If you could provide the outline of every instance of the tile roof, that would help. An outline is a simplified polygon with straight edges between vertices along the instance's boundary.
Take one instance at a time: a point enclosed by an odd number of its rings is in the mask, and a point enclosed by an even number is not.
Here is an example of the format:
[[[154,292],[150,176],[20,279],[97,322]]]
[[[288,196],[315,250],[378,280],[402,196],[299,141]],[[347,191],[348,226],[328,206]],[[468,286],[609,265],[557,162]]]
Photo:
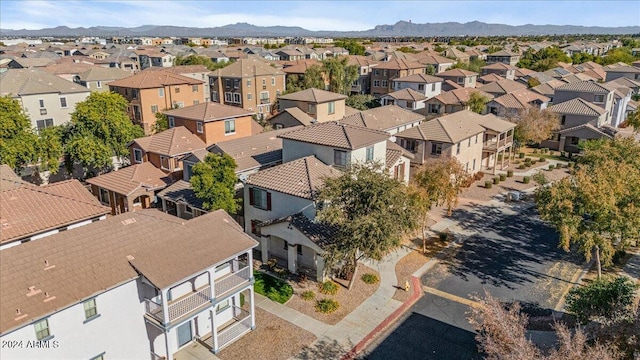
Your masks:
[[[518,69],[517,67],[509,64],[499,63],[495,63],[491,64],[481,67],[481,69],[498,70],[514,70]]]
[[[166,288],[238,254],[249,250],[257,245],[228,214],[220,210],[186,221],[154,209],[149,209],[120,215],[1,251],[0,260],[0,333],[6,333],[71,305],[76,304],[119,285],[143,276],[160,289]],[[34,296],[27,295],[29,286],[42,291]],[[22,316],[16,315],[16,309],[20,309]]]
[[[323,187],[325,179],[337,177],[341,175],[340,171],[332,167],[325,164],[313,155],[288,162],[277,166],[263,170],[249,176],[246,181],[246,185],[251,185],[306,199],[313,199],[318,191]]]
[[[372,59],[371,58],[359,55],[349,55],[348,65],[355,65],[360,67],[365,66],[374,66],[378,64],[379,62]]]
[[[381,62],[374,68],[376,69],[399,70],[414,69],[418,69],[425,68],[425,65],[415,61],[404,59],[397,59],[395,58],[385,62]]]
[[[150,67],[142,71],[144,72],[159,71],[164,71],[169,72],[174,74],[188,76],[185,74],[208,73],[212,72],[204,65],[177,65],[179,66],[174,66],[166,68],[162,67]]]
[[[200,210],[204,210],[203,204],[203,200],[197,197],[189,181],[179,180],[169,186],[158,193],[157,196],[171,201],[179,203],[183,203],[189,206]]]
[[[270,131],[259,134],[241,138],[219,142],[208,150],[214,153],[224,153],[234,158],[237,164],[236,173],[273,165],[282,162],[282,139],[278,136],[303,127],[301,126]]]
[[[478,90],[493,94],[503,94],[510,93],[514,91],[527,88],[527,85],[517,82],[513,80],[506,79],[502,79],[494,82],[488,83],[478,88]]]
[[[404,89],[400,90],[389,93],[383,96],[387,96],[397,100],[416,101],[422,101],[427,99],[426,96],[414,90],[409,88]]]
[[[414,159],[415,157],[414,155],[405,149],[395,143],[391,141],[387,140],[386,149],[386,160],[385,162],[387,167],[393,166],[402,156],[404,156],[410,159]]]
[[[260,228],[267,228],[273,225],[286,222],[301,232],[310,240],[322,248],[331,243],[336,235],[338,234],[338,228],[334,226],[315,220],[310,220],[300,212],[296,214],[260,223]]]
[[[208,122],[213,121],[244,116],[250,116],[256,113],[242,108],[213,102],[204,102],[195,105],[163,111],[164,114],[177,117]]]
[[[625,86],[629,88],[640,88],[640,80],[633,80],[626,77],[621,77],[608,82],[609,83],[616,83],[622,86]]]
[[[44,186],[37,186],[30,184],[21,184],[12,188],[4,189],[6,173],[3,166],[2,171],[3,182],[3,190],[0,194],[0,220],[1,224],[0,243],[5,243],[89,219],[101,216],[110,213],[110,209],[100,204],[98,200],[76,179],[49,184]]]
[[[30,183],[23,180],[14,172],[12,168],[5,164],[0,164],[0,192],[16,188]]]
[[[51,74],[57,75],[72,74],[79,74],[88,70],[99,66],[94,65],[80,62],[81,63],[67,62],[61,62],[57,63],[53,63],[41,69]],[[129,72],[127,75],[131,75]]]
[[[635,74],[640,74],[640,69],[633,66],[625,65],[626,66],[608,65],[604,67],[604,71],[607,72],[630,73]]]
[[[149,162],[146,162],[141,164],[137,164],[91,178],[86,180],[87,183],[127,196],[131,194],[135,191],[141,188],[145,188],[148,190],[154,190],[161,189],[167,186],[170,182],[166,174]]]
[[[192,85],[203,84],[203,81],[165,71],[143,71],[131,76],[109,83],[109,86],[143,89],[164,87],[162,86],[181,85],[185,84]]]
[[[386,131],[415,122],[424,120],[424,116],[418,114],[395,105],[381,106],[383,107],[374,108],[356,113],[352,115],[346,116],[340,121],[341,123],[384,131]]]
[[[525,109],[531,106],[530,103],[536,101],[544,102],[548,102],[551,100],[549,98],[536,92],[531,91],[525,88],[526,89],[520,89],[496,98],[492,100],[508,109]]]
[[[338,148],[354,150],[386,140],[389,136],[387,132],[336,122],[323,122],[288,132],[279,136],[283,139],[285,139]]]
[[[605,113],[607,111],[602,108],[591,103],[581,98],[575,98],[561,103],[555,104],[549,108],[549,110],[559,114],[583,115],[586,116],[599,116]]]
[[[279,119],[285,120],[296,121],[301,125],[310,125],[316,121],[310,116],[299,108],[297,107],[293,107],[285,109],[281,112],[269,119],[269,122],[273,124],[278,122]]]
[[[597,128],[593,125],[589,123],[585,123],[580,125],[564,129],[561,130],[556,133],[561,134],[565,134],[570,133],[574,131],[582,129],[586,129],[590,131],[598,134],[604,137],[610,138],[614,137],[604,132]]]
[[[565,85],[566,83],[560,80],[554,79],[552,80],[536,86],[530,89],[531,90],[539,93],[546,96],[551,97],[555,94],[555,89],[558,87]]]
[[[309,68],[313,66],[322,66],[322,63],[320,61],[313,59],[305,59],[303,60],[299,60],[288,62],[288,66],[286,66],[281,70],[287,74],[304,74],[307,70]]]
[[[2,86],[0,89],[0,96],[5,96],[10,94],[14,96],[19,95],[31,95],[49,93],[58,93],[62,94],[79,93],[85,92],[89,94],[89,89],[76,83],[63,79],[40,69],[8,69],[7,71],[0,73],[0,82]]]
[[[427,74],[419,73],[420,74],[415,74],[398,78],[393,79],[394,82],[399,82],[420,83],[428,83],[426,84],[433,83],[441,82],[445,81],[441,78]]]
[[[489,73],[489,74],[479,77],[478,80],[479,80],[486,84],[487,83],[489,83],[499,81],[505,79],[505,78],[501,76],[494,73]]]
[[[460,141],[485,131],[485,128],[480,125],[478,119],[483,116],[468,110],[463,110],[428,121],[423,123],[418,126],[410,128],[396,134],[399,137],[442,142],[455,144]]]
[[[55,61],[53,58],[35,58],[31,57],[27,58],[17,57],[12,60],[17,63],[23,68],[28,68],[45,67],[51,64]]]
[[[450,91],[444,92],[434,98],[438,100],[442,103],[446,105],[461,105],[466,104],[470,97],[472,93],[477,92],[486,97],[490,99],[494,99],[494,96],[490,94],[474,88],[460,88]]]
[[[525,76],[528,76],[534,73],[535,73],[535,71],[525,68],[516,68],[515,75],[516,79],[517,78]]]
[[[168,129],[156,134],[134,140],[143,150],[161,155],[174,156],[187,153],[206,148],[206,144],[197,136],[183,126],[179,126]]]
[[[251,77],[269,75],[283,75],[285,73],[273,67],[263,59],[261,60],[255,57],[251,57],[246,59],[239,59],[233,63],[230,64],[221,69],[216,70],[211,73],[210,76],[215,77],[230,77],[234,78],[243,77]]]
[[[488,56],[517,56],[520,54],[506,50],[502,50],[491,54],[486,55]]]
[[[78,74],[79,78],[84,81],[92,81],[115,80],[121,79],[131,75],[131,73],[117,68],[107,68],[100,66],[94,66]]]
[[[323,103],[333,101],[342,100],[347,98],[347,96],[340,94],[314,88],[308,88],[310,89],[303,90],[288,94],[279,96],[279,99],[308,102],[315,103]]]
[[[464,77],[471,76],[476,76],[480,74],[474,72],[462,69],[451,69],[446,71],[435,74],[440,77],[445,76],[445,77],[449,77],[456,76],[456,77],[460,76]]]
[[[596,82],[592,81],[578,81],[561,86],[555,89],[558,91],[566,91],[579,92],[600,93],[609,93],[611,90]]]
[[[493,114],[487,114],[479,117],[475,117],[475,121],[480,125],[486,129],[501,133],[505,132],[516,127],[516,124],[509,121],[504,120]]]

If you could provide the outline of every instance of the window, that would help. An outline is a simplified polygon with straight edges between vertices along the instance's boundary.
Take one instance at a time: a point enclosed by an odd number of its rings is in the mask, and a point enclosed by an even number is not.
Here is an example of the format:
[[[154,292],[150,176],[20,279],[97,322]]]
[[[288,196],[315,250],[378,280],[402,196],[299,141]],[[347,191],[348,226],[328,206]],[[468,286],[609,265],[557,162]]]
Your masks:
[[[61,108],[67,108],[67,101],[66,97],[60,97],[60,104]]]
[[[134,161],[137,163],[142,163],[143,161],[143,153],[141,149],[135,149],[134,147],[133,151],[134,155]]]
[[[192,85],[192,92],[198,92],[198,85]]]
[[[247,93],[247,100],[252,100],[252,94],[251,93]]]
[[[374,71],[374,75],[378,76],[380,73],[380,71],[376,69]]]
[[[235,133],[235,119],[228,119],[230,120],[225,120],[224,124],[225,126],[225,134],[231,134]]]
[[[240,80],[238,79],[234,79],[233,81],[233,85],[234,89],[235,89],[239,88],[240,84]]]
[[[186,172],[187,182],[190,179],[193,173],[193,168],[194,164],[188,163],[186,163]]]
[[[476,166],[476,159],[473,159],[473,166],[472,170],[475,170]]]
[[[419,84],[418,86],[418,90],[421,91],[425,89],[425,85],[423,84]]]
[[[329,102],[328,105],[328,114],[334,114],[335,112],[335,102]]]
[[[242,103],[241,98],[241,94],[239,93],[235,93],[233,94],[234,98],[234,102],[240,104]]]
[[[373,82],[373,86],[376,87],[380,87],[380,80],[374,80]]]
[[[594,99],[594,103],[604,103],[604,95],[595,95]]]
[[[193,214],[193,210],[191,206],[185,205],[185,213],[191,215]]]
[[[227,299],[217,305],[216,309],[216,313],[219,313],[226,310],[226,309],[230,308],[230,299]]]
[[[261,227],[257,225],[261,222],[258,220],[251,220],[251,233],[258,236],[261,236]]]
[[[233,97],[232,93],[228,92],[226,92],[224,93],[225,97],[225,101],[226,103],[230,103],[233,102]]]
[[[169,128],[171,128],[175,126],[175,120],[173,116],[169,116],[168,119],[168,124]]]
[[[45,128],[52,127],[53,125],[53,119],[45,119],[43,120],[37,120],[36,123],[38,131],[39,131]]]
[[[134,99],[138,99],[138,89],[132,89],[132,98]]]
[[[430,90],[435,91],[436,91],[436,83],[433,83],[432,85],[432,89]]]
[[[231,79],[225,79],[225,86],[226,88],[230,88],[231,86]]]
[[[468,147],[472,146],[471,145],[471,138],[469,138],[468,141]]]
[[[287,241],[285,240],[283,241],[284,245],[283,243],[283,248],[284,250],[288,250],[289,246]]]
[[[246,85],[248,86],[246,87],[251,87],[251,79],[247,79]]]
[[[381,85],[383,87],[387,88],[388,86],[388,81],[386,80],[382,80]]]
[[[165,170],[169,170],[170,168],[169,161],[169,157],[165,156],[160,156],[161,164],[161,168]]]
[[[175,93],[180,93],[180,87],[175,87],[174,89]]]
[[[475,138],[475,142],[477,145],[478,141],[478,135],[476,135]]]
[[[153,114],[154,112],[154,114],[158,112],[158,106],[156,105],[151,105],[151,110]]]
[[[96,83],[96,87],[98,88],[102,88],[102,84],[101,81],[97,81]]]
[[[343,150],[334,150],[334,164],[337,166],[346,166],[347,164],[347,152]]]
[[[562,115],[561,118],[561,125],[565,125],[566,121],[566,115]]]
[[[400,145],[410,152],[415,152],[416,150],[417,141],[414,139],[400,139]]]
[[[458,144],[457,142],[456,154],[460,154],[461,148],[461,142],[459,142]]]
[[[198,105],[199,104],[199,100],[193,100],[193,105]]]
[[[42,340],[50,336],[50,332],[47,318],[34,324],[36,335],[37,340]]]
[[[104,360],[104,351],[103,353],[92,358],[89,360]]]
[[[249,194],[250,196],[250,205],[260,209],[267,210],[271,210],[271,193],[261,189],[255,188],[250,188]]]
[[[373,161],[374,157],[374,147],[372,146],[370,146],[366,148],[366,161]]]
[[[95,298],[87,300],[83,303],[85,315],[85,319],[88,319],[93,317],[97,315],[97,308]]]
[[[183,108],[184,106],[184,102],[182,101],[178,102],[174,101],[173,104],[173,108]]]
[[[431,154],[434,155],[440,155],[442,152],[442,143],[432,143],[432,147]]]
[[[440,105],[438,104],[428,104],[428,112],[431,113],[439,113],[440,111]]]
[[[383,76],[386,76],[384,77],[388,76],[388,70],[383,70]]]
[[[203,133],[203,122],[199,121],[196,122],[197,128],[197,132],[199,133]]]
[[[263,77],[262,82],[263,87],[266,86],[266,78],[264,78]]]
[[[105,204],[110,204],[110,198],[109,193],[106,189],[102,188],[99,188],[99,191],[100,201]]]
[[[297,254],[299,255],[303,255],[302,250],[302,245],[298,244],[297,246],[296,244],[297,250]]]
[[[310,103],[309,105],[308,103],[308,113],[311,114],[315,114],[316,112],[316,104],[314,104]]]
[[[158,96],[160,97],[164,97],[164,88],[159,88],[158,91]]]
[[[457,79],[457,83],[460,84],[464,84],[464,77],[458,77]]]
[[[276,85],[276,82],[275,77],[272,77],[271,80],[271,85],[274,86]]]

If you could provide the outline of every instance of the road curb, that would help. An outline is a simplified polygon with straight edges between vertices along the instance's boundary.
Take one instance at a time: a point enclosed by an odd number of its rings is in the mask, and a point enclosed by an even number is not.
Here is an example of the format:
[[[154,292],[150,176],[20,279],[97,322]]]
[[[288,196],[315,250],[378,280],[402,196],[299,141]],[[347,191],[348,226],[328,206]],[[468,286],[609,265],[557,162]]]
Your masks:
[[[358,354],[379,334],[387,328],[393,323],[423,295],[422,286],[419,278],[412,275],[411,279],[413,290],[411,297],[403,302],[403,304],[379,324],[359,342],[346,354],[340,360],[350,360],[355,359]]]

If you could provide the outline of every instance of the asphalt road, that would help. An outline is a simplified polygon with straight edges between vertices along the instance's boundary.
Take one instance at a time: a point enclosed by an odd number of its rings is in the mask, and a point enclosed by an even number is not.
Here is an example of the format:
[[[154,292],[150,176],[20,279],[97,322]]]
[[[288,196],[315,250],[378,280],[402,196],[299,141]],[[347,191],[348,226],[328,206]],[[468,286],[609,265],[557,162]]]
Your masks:
[[[425,294],[401,319],[371,344],[364,353],[363,359],[481,359],[474,339],[475,335],[467,320],[470,305],[475,294],[481,296],[487,291],[504,301],[515,301],[535,303],[544,308],[554,309],[582,269],[583,260],[558,248],[558,237],[554,230],[542,223],[531,209],[514,212],[506,208],[476,206],[471,208],[458,210],[455,215],[460,230],[475,232],[450,256],[442,261],[423,276]]]

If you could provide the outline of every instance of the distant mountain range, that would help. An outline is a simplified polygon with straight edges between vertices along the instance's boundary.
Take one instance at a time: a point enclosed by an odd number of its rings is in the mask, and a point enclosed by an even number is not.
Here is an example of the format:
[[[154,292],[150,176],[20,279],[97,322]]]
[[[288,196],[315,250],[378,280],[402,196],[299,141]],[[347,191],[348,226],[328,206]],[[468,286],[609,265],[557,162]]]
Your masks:
[[[361,31],[312,31],[300,27],[272,26],[261,27],[245,23],[239,23],[217,27],[204,28],[146,25],[132,28],[103,26],[71,28],[65,26],[36,30],[23,30],[0,29],[0,36],[11,37],[39,37],[43,36],[66,37],[91,36],[105,37],[110,36],[151,36],[166,37],[170,36],[185,37],[223,37],[258,36],[264,37],[289,36],[365,37],[408,36],[422,37],[441,36],[496,36],[509,35],[513,36],[534,35],[589,34],[635,34],[640,33],[640,26],[612,27],[579,26],[571,25],[533,25],[529,24],[516,26],[500,24],[490,24],[477,21],[465,23],[452,22],[420,24],[400,21],[392,25],[379,25],[372,29]]]

